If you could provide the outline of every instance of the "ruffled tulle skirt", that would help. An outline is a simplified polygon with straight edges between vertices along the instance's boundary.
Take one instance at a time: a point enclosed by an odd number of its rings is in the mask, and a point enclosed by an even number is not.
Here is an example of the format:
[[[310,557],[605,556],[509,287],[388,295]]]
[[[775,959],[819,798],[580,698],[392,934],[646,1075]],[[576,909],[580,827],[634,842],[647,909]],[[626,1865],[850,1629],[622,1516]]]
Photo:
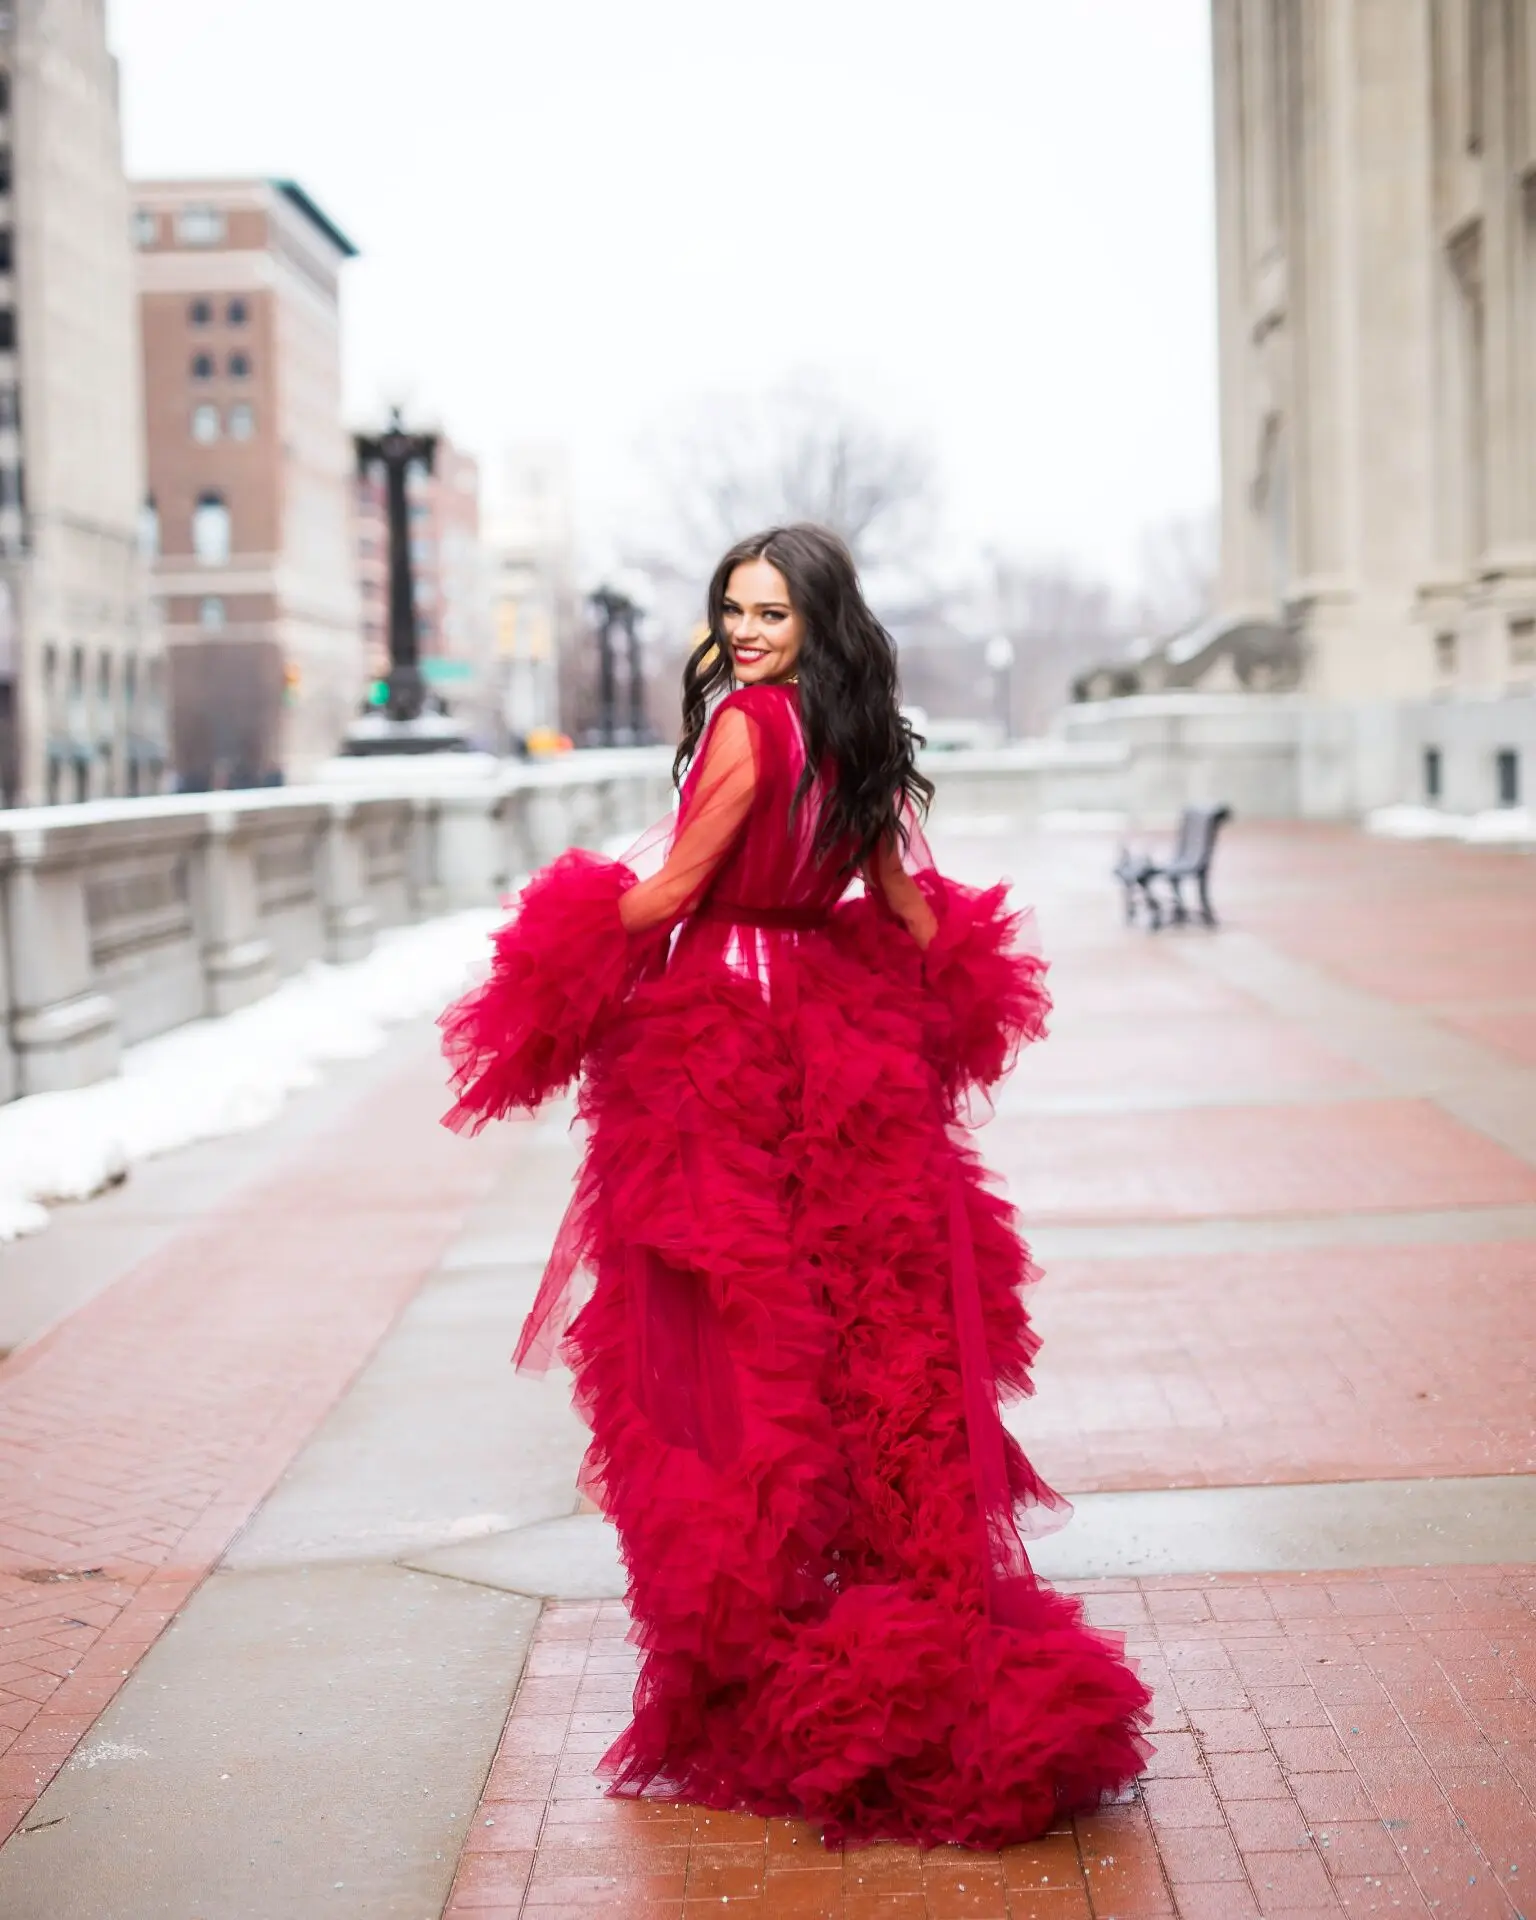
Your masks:
[[[564,1344],[592,1435],[587,1484],[620,1533],[643,1664],[633,1723],[604,1762],[618,1787],[819,1820],[831,1836],[997,1845],[1045,1830],[1061,1807],[1087,1804],[1139,1771],[1142,1689],[1109,1642],[1084,1627],[1076,1604],[1031,1581],[1015,1625],[990,1620],[950,1281],[952,1188],[961,1184],[990,1354],[1003,1386],[1023,1388],[1034,1349],[1021,1294],[1032,1273],[1006,1207],[949,1126],[909,1022],[827,938],[780,939],[767,997],[725,967],[680,969],[641,989],[602,1053],[583,1096],[592,1137],[575,1218],[596,1286]],[[1024,1504],[1053,1501],[1012,1446],[1012,1493]]]

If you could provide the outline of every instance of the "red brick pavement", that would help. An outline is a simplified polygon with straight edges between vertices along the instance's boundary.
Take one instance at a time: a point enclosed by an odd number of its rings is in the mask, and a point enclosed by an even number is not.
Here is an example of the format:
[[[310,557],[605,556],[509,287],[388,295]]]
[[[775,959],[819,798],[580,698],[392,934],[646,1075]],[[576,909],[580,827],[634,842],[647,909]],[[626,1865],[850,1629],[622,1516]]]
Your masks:
[[[1432,1015],[1439,1022],[1482,1044],[1506,1055],[1516,1064],[1536,1068],[1536,994],[1522,1007],[1432,1008]]]
[[[436,1260],[495,1170],[487,1151],[471,1150],[430,1124],[441,1100],[439,1071],[432,1060],[403,1071],[349,1114],[343,1131],[309,1147],[301,1165],[244,1193],[0,1368],[0,1840],[15,1825],[338,1398]]]
[[[1044,1344],[1037,1366],[1038,1393],[1009,1416],[1032,1458],[1053,1484],[1075,1491],[1536,1471],[1531,1355],[1536,1352],[1536,1244],[1369,1246],[1093,1261],[1063,1258],[1051,1261],[1031,1304]]]
[[[1429,1101],[1402,1099],[1221,1107],[1121,1114],[1070,1114],[1012,1119],[1003,1111],[981,1137],[982,1152],[1008,1167],[1010,1194],[1026,1223],[1327,1214],[1529,1203],[1536,1201],[1536,1169],[1451,1118]]]
[[[1123,1010],[1083,1013],[1073,1006],[1070,984],[1063,989],[1066,1006],[1055,1014],[1049,1043],[1028,1048],[1002,1095],[1004,1105],[1050,1097],[1127,1102],[1146,1092],[1172,1104],[1180,1098],[1224,1097],[1242,1104],[1326,1091],[1343,1096],[1383,1091],[1376,1077],[1271,1014],[1256,1011],[1167,1011],[1153,1018]]]
[[[1536,950],[1536,860],[1526,853],[1435,844],[1373,840],[1345,828],[1287,826],[1239,831],[1222,849],[1221,899],[1228,916],[1297,958],[1309,960],[1340,980],[1399,1003],[1421,1006],[1506,1002],[1532,996],[1530,955]]]
[[[1536,1867],[1536,1574],[1494,1569],[1435,1575],[1333,1575],[1096,1583],[1081,1588],[1092,1619],[1121,1631],[1155,1691],[1155,1755],[1134,1799],[1063,1824],[1041,1841],[993,1855],[894,1846],[830,1851],[801,1823],[602,1798],[590,1769],[624,1719],[634,1662],[621,1606],[558,1606],[546,1610],[446,1910],[452,1920],[545,1920],[589,1912],[624,1920],[682,1920],[724,1912],[776,1920],[951,1920],[1109,1920],[1244,1920],[1251,1915],[1438,1914],[1445,1920],[1510,1920]]]

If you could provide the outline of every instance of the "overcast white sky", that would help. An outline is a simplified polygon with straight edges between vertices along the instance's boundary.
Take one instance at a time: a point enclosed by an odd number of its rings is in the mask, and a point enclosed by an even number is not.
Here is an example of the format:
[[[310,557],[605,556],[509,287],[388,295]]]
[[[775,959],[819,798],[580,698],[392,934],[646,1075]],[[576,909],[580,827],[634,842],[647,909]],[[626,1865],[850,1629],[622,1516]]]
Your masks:
[[[1213,501],[1217,482],[1207,0],[456,0],[108,0],[112,39],[121,59],[128,168],[136,176],[259,173],[295,177],[363,250],[344,283],[349,405],[361,419],[398,394],[484,457],[511,440],[559,441],[569,449],[582,532],[595,552],[616,537],[643,481],[636,449],[701,390],[760,388],[800,369],[819,369],[888,421],[929,433],[941,460],[952,552],[994,543],[1026,553],[1066,553],[1128,575],[1145,526]]]

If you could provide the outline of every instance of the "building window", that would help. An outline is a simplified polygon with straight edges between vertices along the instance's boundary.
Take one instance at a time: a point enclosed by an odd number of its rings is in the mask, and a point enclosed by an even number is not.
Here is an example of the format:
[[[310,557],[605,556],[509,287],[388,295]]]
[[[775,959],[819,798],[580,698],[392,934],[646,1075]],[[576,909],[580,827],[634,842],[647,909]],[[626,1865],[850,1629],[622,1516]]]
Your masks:
[[[229,356],[228,365],[228,372],[231,377],[241,379],[248,377],[250,373],[250,360],[246,354],[238,352]]]
[[[188,311],[189,323],[196,328],[210,325],[213,316],[211,303],[207,299],[197,298],[190,303]]]
[[[1440,748],[1431,746],[1423,750],[1423,790],[1425,799],[1430,802],[1438,802],[1442,796],[1442,757]]]
[[[182,244],[192,246],[213,246],[221,243],[225,235],[224,215],[218,209],[205,206],[189,206],[179,211],[176,222],[177,236]]]
[[[229,300],[226,311],[226,318],[229,324],[237,326],[246,324],[249,316],[247,303],[242,297]]]
[[[1458,649],[1456,632],[1452,630],[1437,632],[1434,639],[1435,661],[1437,671],[1443,676],[1452,676],[1456,673]]]
[[[220,437],[220,417],[218,408],[210,403],[203,403],[194,408],[191,418],[191,430],[193,439],[200,444],[211,444]]]
[[[0,352],[14,351],[16,344],[16,324],[14,308],[0,308]]]
[[[0,114],[10,113],[11,108],[11,78],[8,71],[0,70]]]
[[[1495,756],[1495,773],[1497,806],[1511,808],[1520,805],[1520,766],[1519,755],[1516,749],[1507,748],[1498,750]]]
[[[223,565],[228,561],[231,549],[231,519],[229,509],[222,496],[215,491],[200,495],[192,517],[192,532],[194,552],[199,562],[206,565]]]
[[[1519,617],[1511,620],[1508,630],[1510,664],[1517,666],[1536,665],[1536,617]]]
[[[203,352],[194,356],[191,363],[191,377],[195,380],[206,380],[214,377],[215,365],[211,356]]]
[[[255,429],[253,408],[248,403],[240,402],[231,407],[228,416],[228,431],[231,438],[238,440],[248,440],[253,437]]]
[[[9,385],[0,385],[0,429],[19,427],[19,395],[16,387]]]
[[[138,526],[138,543],[141,556],[146,559],[152,559],[158,556],[160,549],[160,521],[157,505],[153,495],[148,495],[140,508]]]
[[[0,272],[9,273],[13,271],[13,236],[11,228],[2,228],[0,232]]]
[[[132,239],[140,249],[152,247],[157,244],[159,237],[159,218],[155,212],[145,209],[135,211],[132,220]]]
[[[10,194],[12,188],[13,179],[12,156],[9,146],[0,146],[0,193]]]
[[[226,608],[224,599],[217,596],[207,596],[202,599],[199,610],[199,624],[205,631],[222,631],[226,624]]]

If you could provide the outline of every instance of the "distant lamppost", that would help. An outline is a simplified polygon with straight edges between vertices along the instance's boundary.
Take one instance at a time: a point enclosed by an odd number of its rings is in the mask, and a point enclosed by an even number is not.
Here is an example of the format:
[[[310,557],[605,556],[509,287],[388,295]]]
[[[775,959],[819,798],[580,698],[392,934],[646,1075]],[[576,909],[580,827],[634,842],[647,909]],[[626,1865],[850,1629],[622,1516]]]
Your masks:
[[[987,641],[985,649],[985,663],[998,682],[997,701],[1001,710],[1004,741],[1010,740],[1013,736],[1012,695],[1012,671],[1015,661],[1015,647],[1007,635],[998,634]]]
[[[596,631],[599,648],[599,741],[607,747],[615,744],[617,736],[617,635],[624,635],[628,691],[628,717],[626,732],[630,741],[638,745],[647,736],[641,651],[641,626],[645,615],[639,603],[621,590],[605,584],[588,596],[596,616]]]
[[[421,670],[410,544],[407,477],[413,466],[432,473],[437,435],[406,431],[399,408],[392,409],[388,428],[381,435],[355,435],[357,470],[365,479],[377,465],[384,468],[389,548],[389,663],[384,711],[391,722],[413,722],[420,718],[426,706],[426,684]]]
[[[625,595],[605,586],[594,591],[589,598],[597,618],[596,631],[599,649],[599,745],[614,746],[616,713],[615,632],[630,604]]]
[[[643,744],[647,734],[641,649],[641,629],[644,618],[640,608],[631,603],[625,613],[623,622],[627,639],[630,742],[635,745]]]

